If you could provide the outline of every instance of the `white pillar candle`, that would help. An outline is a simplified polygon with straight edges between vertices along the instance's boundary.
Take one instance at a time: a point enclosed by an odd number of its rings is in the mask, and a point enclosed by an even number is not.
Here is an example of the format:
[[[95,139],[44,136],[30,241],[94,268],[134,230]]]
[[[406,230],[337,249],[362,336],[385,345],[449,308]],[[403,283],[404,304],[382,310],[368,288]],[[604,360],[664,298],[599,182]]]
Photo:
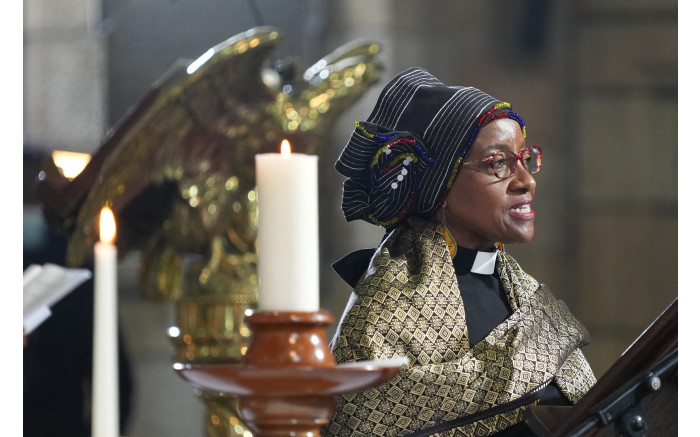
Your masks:
[[[116,236],[116,224],[111,210],[105,206],[100,213],[100,241],[94,245],[95,272],[94,279],[94,318],[92,396],[92,437],[117,437],[119,433],[118,350],[117,315],[117,250],[114,244]]]
[[[291,153],[289,143],[285,140],[282,145],[281,153],[260,154],[255,156],[258,209],[258,249],[259,311],[300,311],[313,312],[319,310],[319,257],[318,222],[318,156]]]

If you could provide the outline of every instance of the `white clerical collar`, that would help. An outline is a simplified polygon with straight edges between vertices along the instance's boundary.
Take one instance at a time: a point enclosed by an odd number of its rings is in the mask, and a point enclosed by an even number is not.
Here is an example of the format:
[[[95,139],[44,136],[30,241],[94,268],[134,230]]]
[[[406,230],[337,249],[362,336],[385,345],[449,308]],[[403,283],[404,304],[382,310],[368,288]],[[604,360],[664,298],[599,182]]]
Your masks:
[[[486,252],[478,251],[474,260],[471,270],[471,272],[479,274],[489,275],[494,274],[497,255],[497,251],[490,252]]]

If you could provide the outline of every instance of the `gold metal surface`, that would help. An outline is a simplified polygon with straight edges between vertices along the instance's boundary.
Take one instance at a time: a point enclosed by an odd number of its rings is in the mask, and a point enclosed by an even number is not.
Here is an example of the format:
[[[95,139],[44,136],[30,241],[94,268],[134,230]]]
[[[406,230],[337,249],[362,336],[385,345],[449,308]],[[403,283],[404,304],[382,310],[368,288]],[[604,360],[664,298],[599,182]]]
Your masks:
[[[68,249],[68,265],[80,265],[88,255],[96,238],[95,219],[100,208],[108,201],[117,212],[133,199],[134,193],[129,187],[176,182],[180,194],[172,199],[172,211],[162,228],[151,240],[165,240],[166,244],[144,243],[143,248],[155,251],[147,257],[155,257],[168,248],[175,248],[177,253],[205,253],[215,235],[225,235],[236,254],[255,253],[256,215],[254,154],[278,151],[282,139],[289,139],[295,152],[315,154],[321,150],[338,116],[360,97],[376,79],[380,68],[375,56],[380,49],[376,43],[355,42],[342,47],[287,82],[278,77],[276,87],[264,84],[263,77],[277,74],[263,69],[264,62],[283,39],[278,31],[271,28],[256,28],[233,37],[209,50],[203,58],[190,64],[200,66],[188,73],[185,64],[166,75],[158,84],[162,92],[135,124],[124,130],[117,129],[112,134],[122,137],[100,169],[99,182],[91,188],[78,213]],[[150,296],[173,297],[173,289],[150,291]]]
[[[339,48],[303,72],[297,71],[285,77],[264,67],[271,53],[283,40],[275,28],[261,27],[237,35],[212,48],[194,62],[177,64],[156,84],[148,100],[139,105],[138,117],[128,115],[108,136],[106,142],[111,148],[75,217],[69,241],[67,265],[79,266],[86,260],[97,237],[96,218],[102,206],[109,203],[117,216],[129,207],[139,193],[148,187],[172,184],[178,188],[171,199],[160,199],[168,204],[169,213],[159,226],[144,239],[129,242],[130,247],[120,247],[120,253],[133,249],[142,251],[139,281],[142,293],[148,299],[175,302],[176,318],[171,336],[177,361],[183,363],[239,363],[245,352],[249,334],[243,320],[246,311],[257,307],[257,279],[256,258],[257,212],[254,157],[257,153],[278,152],[282,139],[291,141],[294,152],[318,154],[322,149],[337,118],[376,81],[381,66],[375,59],[380,47],[374,42],[355,42]],[[202,398],[209,408],[207,428],[210,435],[243,435],[247,432],[227,406],[231,401],[219,402],[216,394],[203,393]]]

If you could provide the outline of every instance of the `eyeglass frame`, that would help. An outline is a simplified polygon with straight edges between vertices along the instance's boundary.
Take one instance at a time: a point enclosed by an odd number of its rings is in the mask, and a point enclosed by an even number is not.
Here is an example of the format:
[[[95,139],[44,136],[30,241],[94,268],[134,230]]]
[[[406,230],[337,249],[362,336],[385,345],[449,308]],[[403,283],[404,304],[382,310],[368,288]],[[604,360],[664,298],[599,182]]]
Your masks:
[[[493,152],[482,159],[461,163],[465,166],[482,162],[488,162],[489,166],[493,172],[493,175],[497,177],[500,180],[505,180],[514,176],[517,170],[517,163],[520,162],[525,170],[531,175],[535,175],[539,173],[541,169],[542,148],[538,146],[531,146],[524,149],[518,154],[506,149]],[[496,173],[496,171],[493,167],[493,156],[498,153],[502,153],[511,155],[516,158],[513,165],[511,167],[511,172],[509,176],[505,177],[499,177]],[[535,155],[539,162],[537,170],[533,173],[528,170],[523,160],[524,153],[533,149],[539,150]]]

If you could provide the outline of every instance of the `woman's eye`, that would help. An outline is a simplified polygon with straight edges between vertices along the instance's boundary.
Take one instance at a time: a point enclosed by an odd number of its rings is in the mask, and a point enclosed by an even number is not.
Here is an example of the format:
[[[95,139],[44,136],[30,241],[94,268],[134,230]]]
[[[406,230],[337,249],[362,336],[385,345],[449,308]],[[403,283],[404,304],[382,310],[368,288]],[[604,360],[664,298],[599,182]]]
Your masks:
[[[506,161],[505,157],[502,155],[494,155],[491,161],[491,165],[494,170],[498,170],[503,168],[507,164]]]

